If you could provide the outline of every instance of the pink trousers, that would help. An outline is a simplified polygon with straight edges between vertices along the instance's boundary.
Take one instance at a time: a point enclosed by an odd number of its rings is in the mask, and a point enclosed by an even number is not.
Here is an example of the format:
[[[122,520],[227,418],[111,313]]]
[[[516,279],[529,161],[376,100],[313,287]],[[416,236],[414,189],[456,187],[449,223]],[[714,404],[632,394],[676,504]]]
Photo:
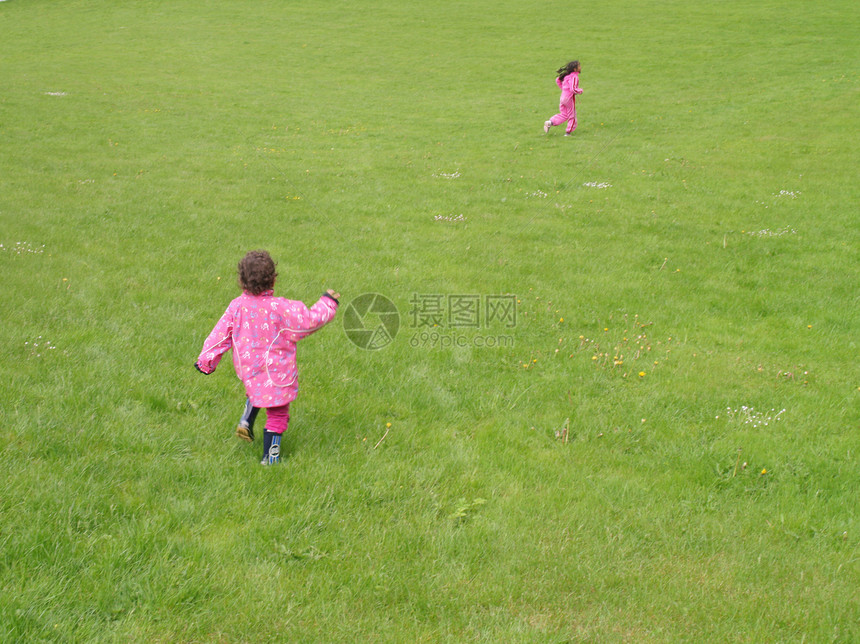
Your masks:
[[[567,121],[566,133],[569,134],[575,130],[577,126],[577,122],[575,104],[561,104],[559,108],[560,112],[549,119],[553,126],[557,126]]]
[[[266,408],[266,421],[265,430],[273,433],[280,434],[284,433],[287,429],[289,420],[289,404],[278,407]]]

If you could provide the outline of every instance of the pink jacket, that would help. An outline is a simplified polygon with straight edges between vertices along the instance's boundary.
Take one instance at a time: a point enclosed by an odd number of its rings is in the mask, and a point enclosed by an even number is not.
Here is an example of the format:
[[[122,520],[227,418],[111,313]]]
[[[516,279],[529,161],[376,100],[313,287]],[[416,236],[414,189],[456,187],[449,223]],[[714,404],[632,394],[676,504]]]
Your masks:
[[[317,330],[334,318],[338,303],[327,295],[322,296],[310,309],[301,302],[273,296],[273,291],[267,291],[257,297],[246,292],[232,301],[206,340],[196,366],[204,373],[212,373],[218,365],[224,353],[232,348],[234,365],[237,375],[242,381],[252,405],[266,408],[286,405],[295,399],[298,391],[296,358],[296,342]]]
[[[580,89],[578,83],[579,73],[575,72],[568,74],[563,80],[556,77],[556,82],[561,91],[560,104],[570,104],[575,102],[575,95],[581,94],[583,90]]]

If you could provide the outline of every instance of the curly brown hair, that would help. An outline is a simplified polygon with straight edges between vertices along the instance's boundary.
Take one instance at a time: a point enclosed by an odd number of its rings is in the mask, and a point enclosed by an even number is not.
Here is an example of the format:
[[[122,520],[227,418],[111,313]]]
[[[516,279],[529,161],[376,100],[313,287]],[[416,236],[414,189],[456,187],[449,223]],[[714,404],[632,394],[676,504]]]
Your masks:
[[[253,295],[259,295],[266,291],[271,290],[274,286],[277,275],[275,263],[267,251],[263,250],[249,251],[238,264],[238,278],[239,286]]]

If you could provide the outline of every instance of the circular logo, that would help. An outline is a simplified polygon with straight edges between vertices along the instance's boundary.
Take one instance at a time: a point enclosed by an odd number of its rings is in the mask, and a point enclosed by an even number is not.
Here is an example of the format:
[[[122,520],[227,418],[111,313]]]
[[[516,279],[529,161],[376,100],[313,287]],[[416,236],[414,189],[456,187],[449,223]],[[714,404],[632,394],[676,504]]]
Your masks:
[[[365,293],[354,298],[346,307],[343,317],[343,327],[348,338],[358,347],[370,351],[384,348],[393,341],[399,329],[400,323],[400,315],[394,303],[385,296],[375,293]]]

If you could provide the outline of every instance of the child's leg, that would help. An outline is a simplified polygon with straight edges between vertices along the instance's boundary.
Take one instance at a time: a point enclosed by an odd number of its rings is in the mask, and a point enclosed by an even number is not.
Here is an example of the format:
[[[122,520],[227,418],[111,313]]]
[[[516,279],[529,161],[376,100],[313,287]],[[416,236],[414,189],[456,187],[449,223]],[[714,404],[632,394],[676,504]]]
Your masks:
[[[575,110],[573,110],[569,118],[566,130],[566,134],[570,134],[576,129],[577,125],[577,119]]]
[[[254,439],[253,426],[260,408],[253,406],[247,397],[243,413],[237,425],[236,432],[236,436],[241,439],[252,443]]]
[[[559,103],[559,113],[551,117],[549,121],[551,125],[556,126],[560,125],[571,118],[571,114],[573,113],[573,109],[571,105],[567,103]]]
[[[279,462],[281,436],[288,427],[289,417],[289,404],[279,407],[267,408],[266,412],[267,418],[264,434],[263,457],[262,464],[273,464]]]
[[[566,119],[562,113],[558,113],[553,116],[549,119],[549,123],[553,126],[557,126],[563,123]]]

